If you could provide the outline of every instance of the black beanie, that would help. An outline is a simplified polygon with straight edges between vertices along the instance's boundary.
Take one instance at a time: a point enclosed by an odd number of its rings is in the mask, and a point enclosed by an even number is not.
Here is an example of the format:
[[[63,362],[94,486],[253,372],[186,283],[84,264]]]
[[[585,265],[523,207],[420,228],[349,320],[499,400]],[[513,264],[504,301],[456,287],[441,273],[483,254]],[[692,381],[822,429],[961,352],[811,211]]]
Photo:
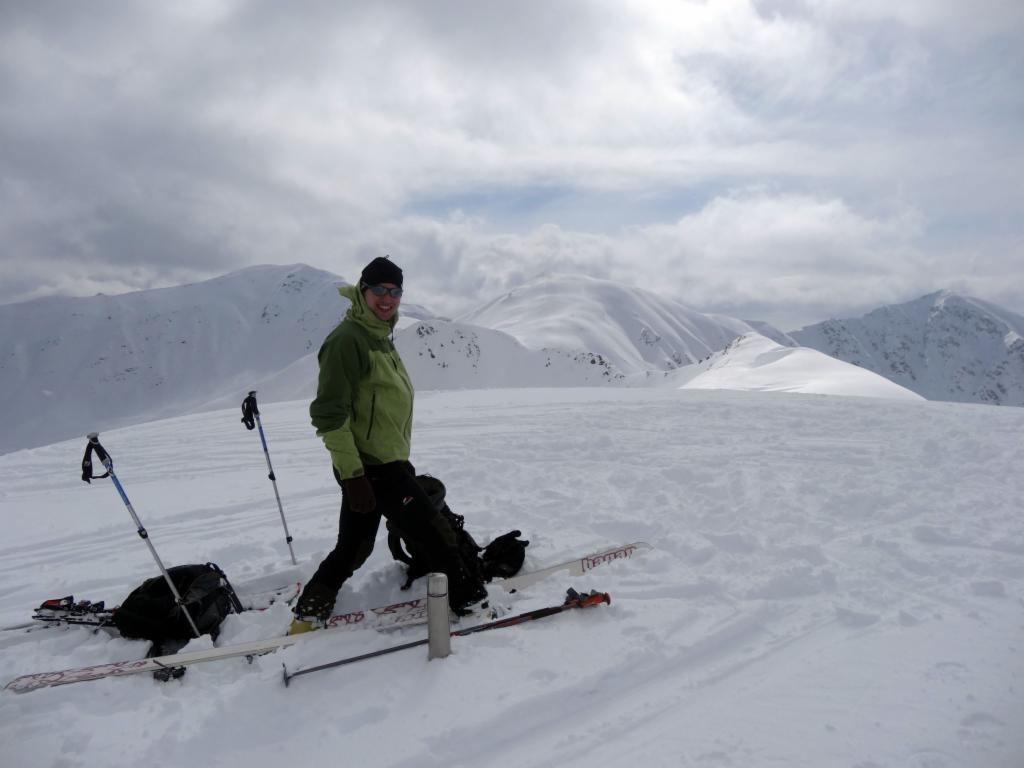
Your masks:
[[[363,270],[360,277],[361,284],[368,285],[375,285],[383,283],[391,283],[402,288],[403,280],[403,271],[386,256],[373,259]]]

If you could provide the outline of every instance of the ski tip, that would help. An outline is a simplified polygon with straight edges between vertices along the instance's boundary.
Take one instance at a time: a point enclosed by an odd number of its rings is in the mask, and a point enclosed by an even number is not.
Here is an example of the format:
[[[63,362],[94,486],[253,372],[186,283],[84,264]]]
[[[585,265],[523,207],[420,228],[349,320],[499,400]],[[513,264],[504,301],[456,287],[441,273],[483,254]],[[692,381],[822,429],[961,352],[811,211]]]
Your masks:
[[[283,675],[283,679],[285,687],[288,688],[291,677],[288,672],[286,665],[282,662]]]

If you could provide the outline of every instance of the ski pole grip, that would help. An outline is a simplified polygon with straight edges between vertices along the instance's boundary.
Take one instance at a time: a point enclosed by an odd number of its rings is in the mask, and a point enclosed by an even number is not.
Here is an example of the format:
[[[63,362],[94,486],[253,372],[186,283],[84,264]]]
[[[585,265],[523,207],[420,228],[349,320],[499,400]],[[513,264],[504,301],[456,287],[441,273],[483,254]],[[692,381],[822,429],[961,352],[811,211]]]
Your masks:
[[[609,593],[598,592],[594,589],[589,593],[581,594],[575,590],[570,588],[567,592],[565,607],[585,608],[601,604],[611,604],[611,598]]]
[[[255,418],[259,416],[259,412],[257,402],[255,396],[257,391],[251,390],[243,401],[241,407],[243,415],[241,421],[249,431],[256,427]]]
[[[88,483],[93,479],[100,479],[108,477],[112,468],[112,461],[108,454],[99,442],[97,432],[92,432],[87,435],[88,441],[82,463],[82,480]],[[95,452],[100,461],[108,470],[105,474],[98,476],[93,475],[92,470],[92,455]]]

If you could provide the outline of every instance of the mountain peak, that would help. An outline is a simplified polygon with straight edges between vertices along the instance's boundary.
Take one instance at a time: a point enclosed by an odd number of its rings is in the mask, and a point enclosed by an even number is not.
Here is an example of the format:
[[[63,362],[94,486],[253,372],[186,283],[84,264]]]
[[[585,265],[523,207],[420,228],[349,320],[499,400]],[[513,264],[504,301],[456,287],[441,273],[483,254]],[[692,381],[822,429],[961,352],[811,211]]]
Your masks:
[[[950,290],[941,290],[902,304],[883,306],[859,318],[827,321],[792,332],[790,336],[798,343],[875,372],[930,399],[1024,406],[1024,318],[996,305]]]
[[[546,272],[476,310],[456,318],[461,322],[504,331],[532,349],[555,348],[599,354],[610,361],[616,369],[626,374],[671,370],[694,362],[723,347],[735,337],[754,330],[741,320],[703,314],[686,306],[643,289],[600,278]]]

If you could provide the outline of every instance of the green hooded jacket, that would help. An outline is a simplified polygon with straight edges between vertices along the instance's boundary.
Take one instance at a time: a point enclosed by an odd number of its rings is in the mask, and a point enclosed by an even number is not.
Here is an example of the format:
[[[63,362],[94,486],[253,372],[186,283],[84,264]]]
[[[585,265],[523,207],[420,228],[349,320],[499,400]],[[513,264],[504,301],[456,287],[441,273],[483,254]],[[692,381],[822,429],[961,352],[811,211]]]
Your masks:
[[[382,464],[409,459],[414,392],[410,378],[391,340],[391,334],[397,321],[398,313],[388,322],[382,321],[373,314],[357,286],[343,286],[338,292],[352,303],[344,319],[326,338],[318,353],[319,373],[317,394],[310,406],[310,419],[331,455],[333,465],[344,479],[362,476],[365,464]]]

